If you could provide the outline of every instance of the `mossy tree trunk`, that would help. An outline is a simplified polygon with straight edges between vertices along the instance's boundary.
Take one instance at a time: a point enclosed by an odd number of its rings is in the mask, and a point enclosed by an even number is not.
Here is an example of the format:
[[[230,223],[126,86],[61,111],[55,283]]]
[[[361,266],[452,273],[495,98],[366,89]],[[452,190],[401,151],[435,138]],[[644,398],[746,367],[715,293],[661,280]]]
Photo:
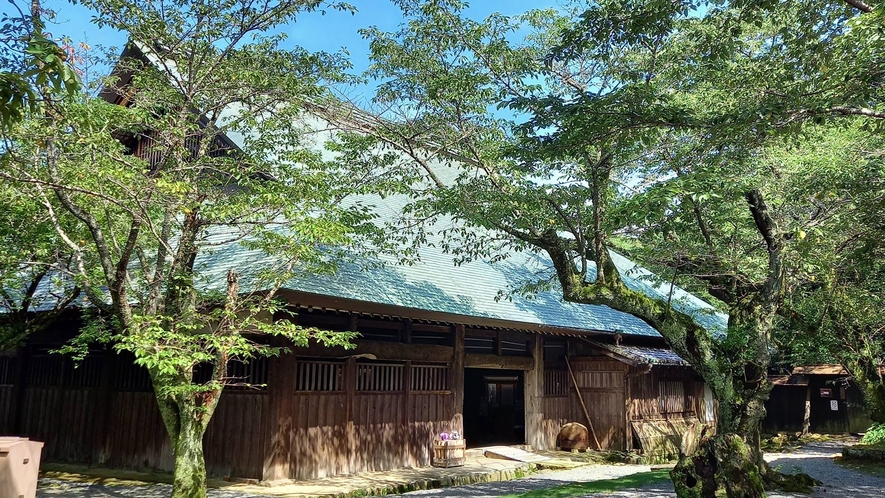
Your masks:
[[[169,436],[174,458],[173,490],[171,498],[205,498],[207,494],[207,472],[203,448],[203,437],[221,396],[221,388],[192,393],[187,392],[194,390],[189,378],[182,375],[171,378],[152,372],[155,393],[163,420]]]

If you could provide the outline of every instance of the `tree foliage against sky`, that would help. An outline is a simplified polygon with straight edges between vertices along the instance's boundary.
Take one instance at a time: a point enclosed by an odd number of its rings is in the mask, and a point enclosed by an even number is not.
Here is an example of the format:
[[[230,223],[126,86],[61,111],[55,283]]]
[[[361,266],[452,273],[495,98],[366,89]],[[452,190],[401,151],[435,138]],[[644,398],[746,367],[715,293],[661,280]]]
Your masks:
[[[206,473],[201,440],[228,379],[227,364],[281,353],[284,347],[268,342],[267,336],[281,336],[300,347],[313,339],[328,345],[349,345],[352,334],[300,328],[287,319],[288,311],[274,299],[276,290],[294,275],[330,273],[347,251],[368,253],[367,242],[382,240],[368,205],[340,202],[348,195],[375,192],[372,175],[358,175],[325,161],[315,149],[315,122],[303,116],[306,104],[327,99],[326,85],[343,80],[347,61],[338,55],[282,48],[284,36],[270,32],[324,3],[313,1],[266,3],[217,1],[157,2],[97,0],[86,3],[97,12],[96,23],[128,32],[131,42],[122,59],[111,62],[115,72],[102,82],[102,96],[120,100],[114,104],[84,94],[66,95],[39,84],[41,104],[5,134],[3,185],[15,190],[24,209],[41,208],[33,215],[69,256],[56,276],[81,291],[105,327],[87,327],[71,348],[85,347],[97,340],[134,354],[137,364],[147,367],[175,457],[174,497],[206,496]],[[235,269],[224,275],[204,262],[220,246],[234,244],[273,256],[275,266]],[[197,366],[212,373],[207,380],[194,378]],[[21,233],[36,245],[41,239]]]
[[[659,330],[671,346],[699,372],[719,400],[718,429],[722,438],[708,448],[722,474],[681,479],[678,475],[695,472],[689,460],[674,475],[680,495],[703,493],[707,486],[724,486],[732,496],[760,496],[763,492],[753,469],[776,484],[780,477],[766,469],[755,440],[770,386],[767,380],[774,324],[785,313],[784,296],[805,287],[822,264],[819,245],[836,241],[832,229],[855,215],[850,196],[877,198],[876,184],[857,183],[857,176],[877,155],[852,151],[856,145],[875,146],[875,140],[841,131],[845,126],[863,130],[862,118],[876,118],[874,89],[859,96],[850,71],[871,71],[847,56],[862,42],[855,34],[874,29],[876,10],[866,13],[855,5],[806,2],[729,4],[649,1],[573,3],[558,11],[536,11],[512,18],[493,16],[479,22],[464,17],[462,1],[398,2],[408,22],[396,33],[367,30],[374,60],[368,75],[382,81],[374,103],[381,118],[368,130],[376,142],[354,139],[351,146],[366,153],[371,147],[400,151],[421,166],[436,188],[417,198],[404,222],[422,240],[423,221],[447,212],[465,223],[445,230],[447,248],[464,258],[497,258],[510,247],[545,252],[552,265],[550,276],[568,301],[605,305],[638,316]],[[729,314],[728,329],[721,336],[698,325],[677,303],[657,301],[626,286],[608,254],[614,248],[658,270],[663,279],[712,296]],[[438,181],[437,162],[461,163],[466,169],[455,183]],[[749,435],[752,465],[740,463],[744,457],[725,438]],[[831,152],[812,145],[830,132],[840,137]],[[738,469],[747,479],[728,482],[728,468]],[[696,478],[705,486],[687,489]],[[372,154],[351,154],[372,162]],[[812,123],[835,128],[810,129]]]

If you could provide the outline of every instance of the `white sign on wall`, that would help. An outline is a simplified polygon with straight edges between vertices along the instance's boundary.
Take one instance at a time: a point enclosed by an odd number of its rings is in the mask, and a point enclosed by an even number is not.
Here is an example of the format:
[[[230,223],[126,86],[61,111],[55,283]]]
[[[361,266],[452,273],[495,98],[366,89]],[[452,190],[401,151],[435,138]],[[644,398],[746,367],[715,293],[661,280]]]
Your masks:
[[[830,407],[832,411],[838,411],[838,401],[836,400],[831,400],[830,403]]]

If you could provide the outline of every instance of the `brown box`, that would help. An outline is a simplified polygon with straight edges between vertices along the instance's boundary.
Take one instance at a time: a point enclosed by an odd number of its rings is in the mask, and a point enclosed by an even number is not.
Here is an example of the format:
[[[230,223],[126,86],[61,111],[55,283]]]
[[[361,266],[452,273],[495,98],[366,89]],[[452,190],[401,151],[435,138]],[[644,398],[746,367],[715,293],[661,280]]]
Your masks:
[[[466,442],[463,438],[458,440],[437,440],[433,442],[433,454],[432,465],[436,467],[442,467],[446,468],[460,466],[464,466],[466,459],[465,451],[466,449]]]
[[[31,441],[27,438],[19,437],[0,437],[0,497],[7,498],[35,498],[36,493],[43,442]]]

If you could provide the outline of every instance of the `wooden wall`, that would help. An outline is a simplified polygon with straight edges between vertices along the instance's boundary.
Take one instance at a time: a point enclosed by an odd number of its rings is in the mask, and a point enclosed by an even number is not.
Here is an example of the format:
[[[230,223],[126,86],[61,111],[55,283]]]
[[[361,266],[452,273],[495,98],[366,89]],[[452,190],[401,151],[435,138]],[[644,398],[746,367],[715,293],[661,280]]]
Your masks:
[[[273,372],[277,375],[267,381],[284,402],[291,425],[287,436],[287,478],[302,479],[430,464],[430,442],[438,433],[455,429],[451,365],[384,361],[364,362],[297,358],[288,354],[277,360],[291,367]],[[0,434],[19,434],[44,442],[44,460],[137,469],[173,470],[173,461],[169,441],[145,372],[112,356],[90,358],[91,374],[69,375],[74,370],[69,357],[39,354],[32,366],[39,369],[30,376],[33,385],[0,384]],[[268,426],[270,396],[267,391],[226,389],[203,440],[209,475],[254,478],[264,478],[270,430]],[[319,370],[316,365],[336,367]],[[104,359],[112,360],[109,366],[102,364]]]
[[[639,367],[630,367],[629,384],[630,400],[628,404],[628,411],[631,421],[694,417],[698,415],[700,409],[704,408],[703,391],[703,383],[694,381],[692,370],[686,367],[668,366],[654,366],[649,371]]]
[[[267,420],[271,447],[260,477],[264,480],[309,479],[367,471],[389,470],[403,467],[426,466],[431,463],[430,444],[439,432],[462,429],[455,426],[454,375],[450,364],[414,364],[409,360],[401,362],[384,361],[326,360],[319,358],[295,358],[290,355],[275,360],[270,372],[281,372],[283,382],[271,389],[273,405],[269,409]],[[289,383],[295,386],[291,390],[285,387]]]
[[[583,357],[571,359],[571,365],[594,429],[602,449],[625,450],[627,429],[625,413],[627,364],[600,355],[599,357]],[[565,423],[576,422],[587,425],[586,417],[567,370],[557,369],[546,370],[544,380],[543,419],[541,425],[542,436],[549,448],[555,447],[557,437],[561,428]]]
[[[585,403],[586,403],[601,448],[622,450],[626,448],[626,427],[625,407],[627,398],[626,387],[627,364],[605,357],[586,357],[574,359],[571,364]],[[572,408],[571,415],[573,420],[580,421],[585,419],[576,394],[572,394]]]
[[[762,422],[762,431],[767,433],[788,432],[801,432],[803,428],[807,390],[807,386],[788,386],[774,386],[765,405],[766,415]]]
[[[132,379],[133,365],[121,366],[116,356],[99,355],[88,357],[76,370],[70,357],[40,353],[27,355],[29,374],[22,385],[0,384],[0,433],[22,435],[44,442],[43,459],[48,461],[140,469],[173,470],[173,461],[169,440],[146,375]],[[260,477],[262,463],[262,411],[268,402],[264,391],[227,390],[222,397],[204,440],[208,472],[214,476]],[[0,362],[10,361],[9,357],[3,357]]]

